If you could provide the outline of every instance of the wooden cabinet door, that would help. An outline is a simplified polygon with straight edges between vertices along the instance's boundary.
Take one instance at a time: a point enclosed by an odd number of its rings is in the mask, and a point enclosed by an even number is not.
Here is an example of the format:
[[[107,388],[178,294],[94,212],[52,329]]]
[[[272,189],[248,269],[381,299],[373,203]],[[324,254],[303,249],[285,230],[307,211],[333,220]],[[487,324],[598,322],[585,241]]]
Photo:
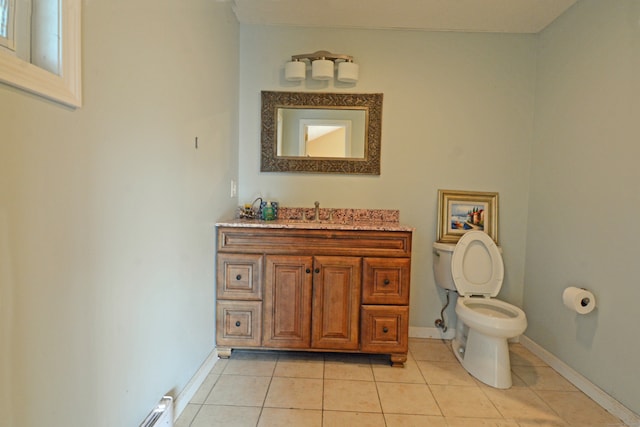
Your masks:
[[[358,350],[358,334],[361,285],[361,257],[333,256],[319,256],[314,258],[313,283],[312,338],[311,344],[313,348],[352,350]]]
[[[265,347],[300,349],[310,347],[312,285],[313,276],[312,269],[312,256],[269,255],[266,260],[263,307],[264,314],[263,329],[263,343]]]

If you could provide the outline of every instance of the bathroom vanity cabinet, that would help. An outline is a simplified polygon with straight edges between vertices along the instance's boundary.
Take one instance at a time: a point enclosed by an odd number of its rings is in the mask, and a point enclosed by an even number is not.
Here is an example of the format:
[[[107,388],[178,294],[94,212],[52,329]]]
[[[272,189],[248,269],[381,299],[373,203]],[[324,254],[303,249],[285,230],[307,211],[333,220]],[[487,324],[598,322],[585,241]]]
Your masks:
[[[239,223],[217,227],[217,350],[220,357],[229,357],[233,348],[357,352],[379,354],[389,354],[393,365],[402,366],[407,359],[412,230],[403,228],[369,229],[365,227],[297,225],[280,224]]]

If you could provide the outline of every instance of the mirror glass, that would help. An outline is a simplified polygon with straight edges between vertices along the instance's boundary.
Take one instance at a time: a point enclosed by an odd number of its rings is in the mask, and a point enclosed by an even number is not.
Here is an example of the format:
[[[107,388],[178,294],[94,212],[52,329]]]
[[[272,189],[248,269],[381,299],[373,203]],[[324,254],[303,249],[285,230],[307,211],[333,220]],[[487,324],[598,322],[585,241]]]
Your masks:
[[[382,100],[382,94],[313,93],[301,92],[276,92],[262,91],[262,130],[261,171],[270,172],[307,172],[369,174],[380,175],[380,139]]]
[[[362,109],[345,110],[337,109],[277,108],[277,156],[295,157],[346,158],[364,159],[365,154],[365,140],[366,110]]]

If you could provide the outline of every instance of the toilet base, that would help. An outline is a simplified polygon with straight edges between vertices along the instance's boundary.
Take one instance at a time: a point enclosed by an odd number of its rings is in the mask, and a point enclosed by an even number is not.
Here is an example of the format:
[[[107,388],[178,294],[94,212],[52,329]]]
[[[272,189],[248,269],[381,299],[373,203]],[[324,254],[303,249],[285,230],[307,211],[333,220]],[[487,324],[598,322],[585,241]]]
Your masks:
[[[490,386],[501,389],[509,389],[512,385],[512,381],[508,343],[506,339],[493,337],[482,334],[473,329],[469,329],[466,340],[452,340],[452,346],[454,353],[464,368],[473,376],[482,382]]]

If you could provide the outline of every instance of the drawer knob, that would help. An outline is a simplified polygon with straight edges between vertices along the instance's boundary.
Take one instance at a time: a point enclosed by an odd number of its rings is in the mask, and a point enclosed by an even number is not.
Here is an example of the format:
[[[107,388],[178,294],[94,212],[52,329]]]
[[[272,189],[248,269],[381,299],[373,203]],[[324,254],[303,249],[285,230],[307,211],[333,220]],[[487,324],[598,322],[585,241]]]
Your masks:
[[[314,271],[316,272],[314,273],[320,273],[320,269],[318,268],[317,267]]]
[[[388,333],[389,330],[388,327],[383,327],[382,331],[384,332],[382,333]]]
[[[235,324],[236,328],[237,327],[241,326],[241,322],[240,321],[236,321]]]
[[[311,273],[311,269],[309,268],[307,268],[306,271],[307,274]]]
[[[242,278],[242,277],[239,273],[236,277],[236,280],[241,280]]]
[[[388,279],[386,279],[383,281],[384,285],[388,285],[390,284],[390,280]]]

